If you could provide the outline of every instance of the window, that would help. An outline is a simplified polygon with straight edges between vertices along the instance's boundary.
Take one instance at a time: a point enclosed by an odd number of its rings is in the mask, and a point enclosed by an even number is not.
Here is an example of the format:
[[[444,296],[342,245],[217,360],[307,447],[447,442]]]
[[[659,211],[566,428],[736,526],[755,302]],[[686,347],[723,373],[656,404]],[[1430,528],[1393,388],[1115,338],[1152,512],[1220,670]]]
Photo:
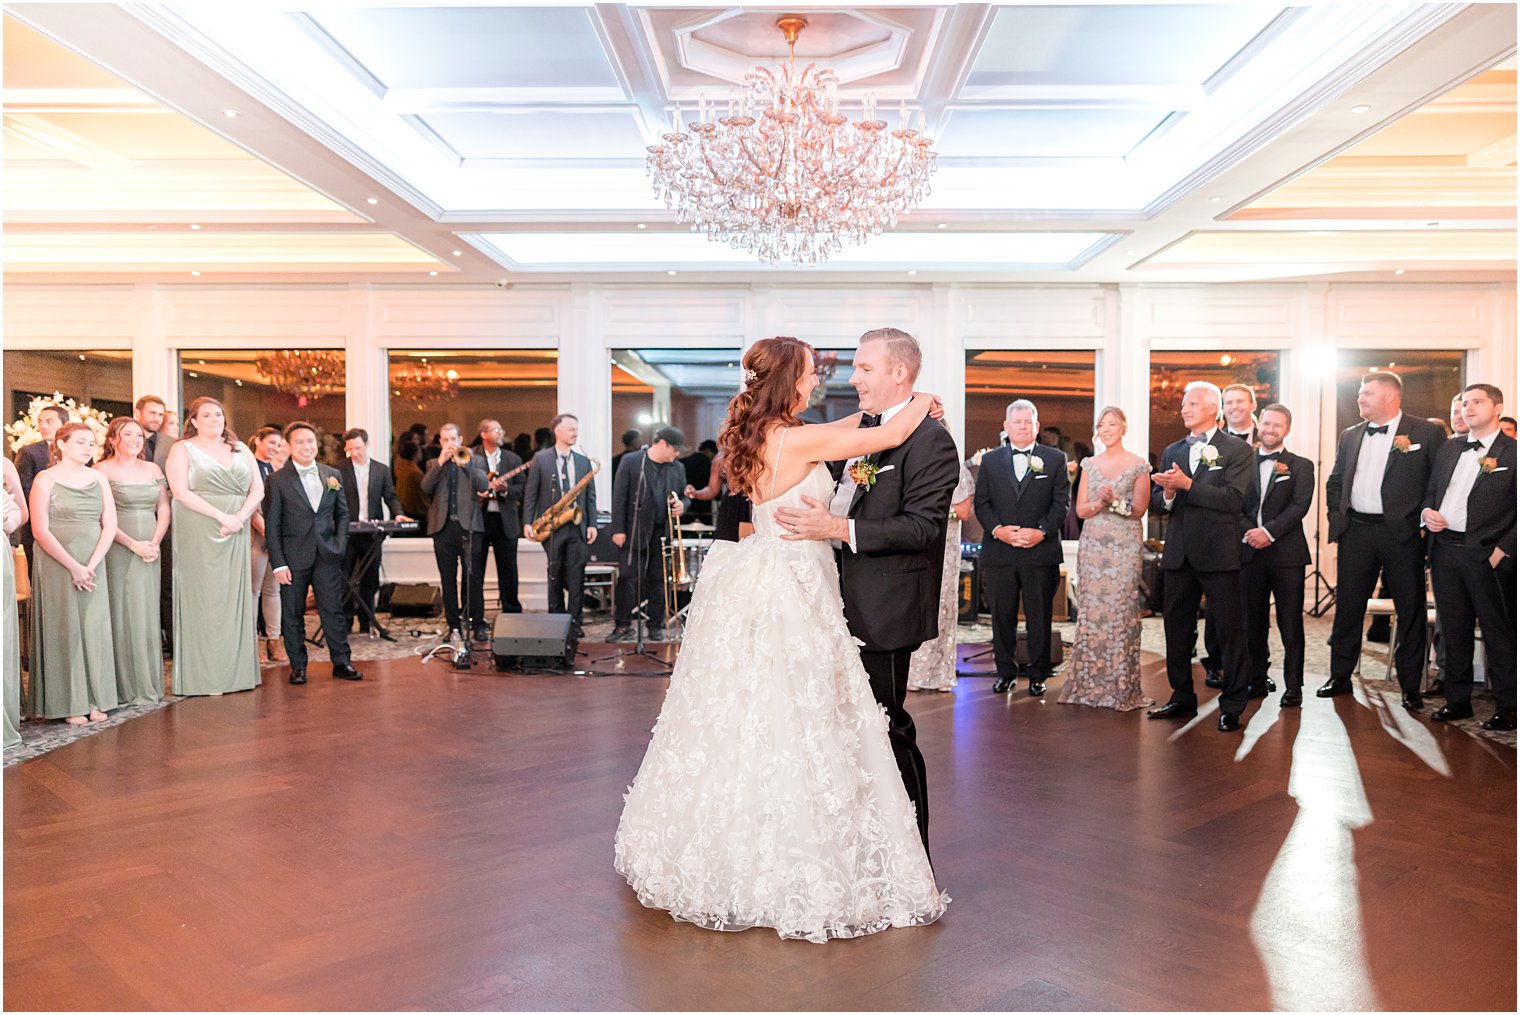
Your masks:
[[[318,460],[333,466],[342,458],[341,436],[345,428],[345,394],[344,353],[340,350],[184,350],[180,351],[181,403],[174,407],[181,415],[196,398],[205,396],[217,399],[224,407],[229,428],[244,442],[263,426],[283,427],[293,421],[304,420],[317,427],[321,444]]]
[[[1022,397],[1036,405],[1042,430],[1049,432],[1045,442],[1058,445],[1074,462],[1091,452],[1095,405],[1095,353],[1090,351],[1024,351],[987,350],[966,352],[964,447],[968,456],[983,448],[997,447],[1008,403]]]
[[[1152,352],[1151,359],[1150,411],[1150,438],[1149,457],[1153,467],[1159,464],[1164,448],[1187,435],[1179,414],[1183,391],[1187,384],[1196,380],[1214,383],[1222,389],[1231,384],[1246,384],[1255,391],[1258,407],[1279,400],[1279,353],[1263,351],[1231,351],[1218,353],[1180,352]]]
[[[9,413],[5,422],[13,422],[25,414],[32,399],[38,395],[50,396],[57,393],[79,405],[89,405],[113,416],[132,413],[133,403],[131,352],[124,350],[7,350],[4,354],[4,382]],[[170,400],[172,392],[162,392],[163,397]]]
[[[1403,383],[1402,411],[1420,416],[1438,419],[1444,422],[1448,420],[1451,400],[1463,387],[1463,352],[1458,350],[1343,350],[1338,355],[1336,374],[1336,410],[1337,432],[1355,424],[1361,419],[1356,403],[1361,379],[1368,372],[1383,370],[1398,374]]]
[[[401,433],[420,428],[430,442],[445,422],[458,424],[465,444],[478,443],[480,421],[495,418],[503,428],[506,443],[527,460],[534,450],[553,442],[547,437],[549,422],[558,410],[558,352],[552,349],[490,350],[392,350],[389,354],[391,445]],[[372,434],[372,445],[382,440]],[[387,455],[377,447],[376,454]]]

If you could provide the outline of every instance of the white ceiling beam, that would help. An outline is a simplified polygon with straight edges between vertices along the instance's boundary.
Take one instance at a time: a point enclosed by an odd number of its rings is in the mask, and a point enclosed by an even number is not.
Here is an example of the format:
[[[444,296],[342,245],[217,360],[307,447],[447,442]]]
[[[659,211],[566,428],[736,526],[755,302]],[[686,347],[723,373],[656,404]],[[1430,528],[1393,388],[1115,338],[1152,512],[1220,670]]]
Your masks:
[[[960,3],[955,5],[922,60],[927,71],[921,85],[917,104],[923,111],[927,125],[926,133],[933,138],[942,135],[947,124],[950,104],[960,98],[977,55],[980,51],[995,15],[995,8],[989,4]]]
[[[1062,85],[1043,84],[1039,85],[994,85],[962,86],[948,108],[1032,108],[1073,109],[1094,108],[1162,111],[1166,112],[1191,111],[1207,101],[1208,95],[1202,86],[1142,85]]]
[[[1472,153],[1467,157],[1466,164],[1470,167],[1477,168],[1500,169],[1513,166],[1516,161],[1516,135],[1512,134]]]
[[[489,88],[396,88],[387,90],[381,101],[382,109],[397,115],[422,115],[446,113],[501,112],[532,111],[565,107],[581,107],[598,111],[613,109],[621,111],[633,108],[634,104],[621,87],[552,87],[530,88],[493,87]]]
[[[3,118],[6,134],[72,162],[90,169],[116,173],[130,171],[131,160],[72,131],[66,129],[42,117],[31,114],[6,112]]]

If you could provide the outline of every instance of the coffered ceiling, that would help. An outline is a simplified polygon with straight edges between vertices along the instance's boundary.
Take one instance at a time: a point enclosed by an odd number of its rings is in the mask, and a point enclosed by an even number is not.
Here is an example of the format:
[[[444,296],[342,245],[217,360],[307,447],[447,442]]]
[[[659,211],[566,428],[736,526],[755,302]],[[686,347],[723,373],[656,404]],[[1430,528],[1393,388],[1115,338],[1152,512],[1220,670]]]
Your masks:
[[[259,4],[15,4],[5,6],[5,270],[16,281],[415,281],[421,284],[562,281],[846,280],[1083,282],[1343,278],[1513,279],[1515,205],[1515,6],[1508,4],[1011,4],[762,8],[620,4],[528,6],[465,3],[303,7]],[[750,68],[785,56],[776,18],[786,12],[807,18],[797,57],[836,69],[848,114],[869,94],[894,122],[900,102],[924,112],[940,158],[930,197],[893,232],[844,251],[820,269],[770,268],[688,231],[652,196],[643,154],[678,107],[690,115],[699,99],[722,100]]]

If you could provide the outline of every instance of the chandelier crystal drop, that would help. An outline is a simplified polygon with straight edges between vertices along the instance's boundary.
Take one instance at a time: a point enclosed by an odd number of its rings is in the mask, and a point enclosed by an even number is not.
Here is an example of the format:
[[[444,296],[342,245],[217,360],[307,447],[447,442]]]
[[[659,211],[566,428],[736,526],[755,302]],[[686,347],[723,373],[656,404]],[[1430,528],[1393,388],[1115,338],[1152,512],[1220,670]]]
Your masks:
[[[392,374],[392,389],[395,395],[404,399],[420,412],[438,403],[452,400],[459,395],[460,389],[458,372],[452,369],[441,371],[434,368],[433,364],[424,362],[397,367]]]
[[[335,351],[317,350],[285,349],[262,355],[255,362],[255,367],[276,390],[295,397],[299,408],[306,408],[310,402],[344,388],[346,377],[343,354]]]
[[[693,123],[683,124],[678,106],[660,144],[649,146],[646,164],[656,195],[684,221],[713,240],[754,253],[765,264],[819,265],[847,243],[857,245],[891,227],[926,197],[937,157],[923,131],[923,112],[914,119],[904,103],[896,130],[877,118],[874,98],[865,97],[862,120],[852,122],[839,110],[838,75],[810,64],[799,71],[795,64],[795,42],[806,20],[789,16],[777,20],[792,53],[786,65],[754,69],[730,94],[726,115],[704,98]]]

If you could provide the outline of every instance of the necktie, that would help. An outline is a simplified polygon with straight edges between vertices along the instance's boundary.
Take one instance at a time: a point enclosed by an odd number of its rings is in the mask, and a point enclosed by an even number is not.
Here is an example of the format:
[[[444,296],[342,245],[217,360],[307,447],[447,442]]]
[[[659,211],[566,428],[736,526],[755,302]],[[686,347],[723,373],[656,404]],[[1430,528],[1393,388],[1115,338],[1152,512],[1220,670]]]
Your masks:
[[[1186,439],[1186,441],[1189,446],[1206,442],[1208,436],[1204,434],[1190,434]]]
[[[1389,425],[1385,424],[1380,426],[1369,425],[1366,429],[1364,436],[1370,436],[1380,434],[1386,434],[1389,429]]]
[[[318,505],[321,497],[321,486],[317,468],[314,465],[310,467],[297,469],[302,481],[303,487],[314,511]]]
[[[1260,453],[1258,457],[1260,461],[1271,461],[1275,462],[1279,460],[1281,452],[1265,453]]]
[[[1464,446],[1464,453],[1470,451],[1477,451],[1481,452],[1483,448],[1483,443],[1479,440],[1468,440]]]
[[[860,428],[870,428],[879,426],[881,423],[881,417],[878,415],[864,414],[860,424]]]
[[[569,490],[571,485],[569,479],[568,455],[559,457],[559,466],[561,490],[562,495]]]

